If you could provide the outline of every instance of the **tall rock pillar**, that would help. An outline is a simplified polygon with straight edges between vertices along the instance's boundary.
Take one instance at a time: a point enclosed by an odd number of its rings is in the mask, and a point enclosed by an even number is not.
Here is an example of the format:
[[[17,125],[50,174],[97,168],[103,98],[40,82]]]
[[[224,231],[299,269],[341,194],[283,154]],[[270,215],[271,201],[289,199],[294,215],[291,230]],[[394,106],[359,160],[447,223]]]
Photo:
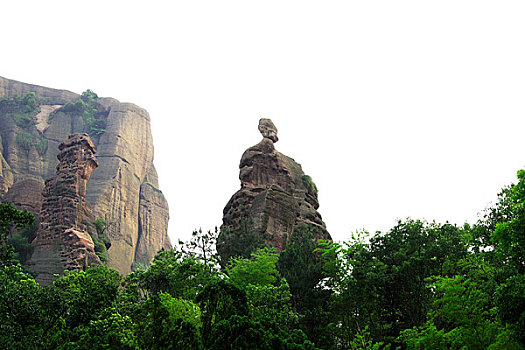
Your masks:
[[[66,270],[81,270],[89,265],[101,263],[94,250],[94,243],[89,233],[93,220],[92,209],[85,199],[87,183],[93,171],[98,165],[95,155],[96,150],[88,134],[78,133],[70,135],[68,139],[59,145],[58,163],[56,175],[45,182],[42,205],[40,213],[40,228],[34,242],[35,248],[30,265],[37,273],[36,281],[43,284],[50,284],[54,279],[53,274],[61,274]]]
[[[252,235],[248,241],[259,240],[269,247],[273,247],[279,252],[284,249],[291,235],[298,226],[308,225],[314,228],[317,238],[332,240],[321,217],[317,210],[319,206],[316,187],[309,176],[305,175],[300,164],[293,159],[282,154],[275,149],[274,143],[278,141],[277,129],[271,120],[262,118],[259,122],[259,130],[263,137],[262,141],[256,145],[247,149],[242,156],[240,163],[240,171],[241,189],[234,194],[223,210],[223,222],[217,244],[217,249],[223,260],[236,251],[235,245],[239,246],[239,239],[244,246],[251,243],[245,241],[245,235]]]

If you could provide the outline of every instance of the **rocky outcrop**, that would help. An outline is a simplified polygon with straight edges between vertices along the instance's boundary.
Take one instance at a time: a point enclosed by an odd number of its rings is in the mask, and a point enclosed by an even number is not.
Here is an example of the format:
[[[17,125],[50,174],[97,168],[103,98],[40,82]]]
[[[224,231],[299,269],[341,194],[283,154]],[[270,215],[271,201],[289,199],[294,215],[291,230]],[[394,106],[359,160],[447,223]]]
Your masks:
[[[12,186],[4,197],[4,201],[13,203],[18,210],[26,210],[34,215],[38,219],[39,217],[43,199],[42,193],[44,188],[44,182],[38,179],[28,178],[29,179],[24,179],[17,182]]]
[[[22,119],[0,109],[0,130],[2,141],[0,160],[0,195],[9,191],[19,182],[26,179],[34,179],[41,182],[54,175],[57,164],[58,145],[71,134],[88,132],[96,149],[99,166],[93,173],[87,186],[86,199],[93,208],[94,217],[102,219],[107,223],[106,232],[112,246],[108,251],[108,265],[124,273],[129,272],[135,261],[147,263],[162,248],[172,247],[167,234],[168,205],[161,191],[156,191],[153,196],[142,189],[150,185],[158,189],[158,179],[153,162],[154,153],[149,114],[144,109],[129,103],[123,103],[111,98],[96,98],[94,123],[75,110],[81,96],[72,92],[47,88],[0,78],[0,97],[19,98],[28,93],[34,93],[38,107],[36,111]]]
[[[30,264],[37,274],[36,280],[40,283],[47,284],[52,283],[54,274],[61,274],[66,270],[80,270],[91,264],[102,264],[96,254],[93,241],[89,232],[95,233],[92,222],[94,221],[91,206],[85,200],[87,184],[93,171],[98,165],[95,155],[95,147],[87,134],[73,134],[59,146],[60,153],[58,155],[59,162],[55,176],[46,181],[43,193],[43,199],[40,214],[40,228],[34,243],[35,249]]]
[[[274,144],[278,139],[276,126],[268,119],[261,119],[259,123],[259,129],[264,139],[258,144],[247,149],[242,156],[240,163],[240,171],[241,189],[233,195],[223,211],[223,223],[218,240],[217,251],[223,256],[227,250],[231,237],[228,233],[237,230],[242,226],[241,222],[247,223],[256,234],[263,239],[266,246],[274,247],[278,251],[283,250],[295,228],[302,225],[312,225],[318,233],[316,238],[331,239],[321,216],[317,211],[319,205],[317,197],[317,189],[309,176],[305,175],[300,165],[292,159],[280,153],[275,149]]]

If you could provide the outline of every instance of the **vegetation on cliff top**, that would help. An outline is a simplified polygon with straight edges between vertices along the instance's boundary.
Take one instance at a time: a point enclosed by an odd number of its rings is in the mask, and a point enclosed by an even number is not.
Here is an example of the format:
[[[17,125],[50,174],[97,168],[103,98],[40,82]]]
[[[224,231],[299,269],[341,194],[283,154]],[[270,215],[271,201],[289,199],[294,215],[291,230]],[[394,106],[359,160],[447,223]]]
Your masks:
[[[58,111],[69,114],[81,116],[85,123],[87,129],[87,133],[92,137],[99,136],[105,132],[106,124],[106,120],[102,117],[97,105],[98,95],[89,89],[84,91],[79,99],[73,102],[68,103]]]
[[[29,129],[34,123],[33,117],[39,112],[39,108],[35,93],[30,92],[23,96],[10,98],[6,96],[0,99],[0,114],[5,115],[12,118],[17,126],[23,129]]]

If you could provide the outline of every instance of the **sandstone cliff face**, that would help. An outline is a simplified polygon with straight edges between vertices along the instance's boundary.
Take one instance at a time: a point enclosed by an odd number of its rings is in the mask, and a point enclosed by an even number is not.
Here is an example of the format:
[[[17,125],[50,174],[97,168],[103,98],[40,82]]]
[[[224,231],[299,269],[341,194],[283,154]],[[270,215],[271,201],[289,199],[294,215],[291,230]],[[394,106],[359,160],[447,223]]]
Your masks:
[[[248,222],[259,237],[263,238],[266,246],[274,247],[278,251],[283,250],[295,228],[303,224],[315,226],[320,235],[316,238],[331,239],[321,216],[317,211],[319,205],[317,197],[317,190],[310,177],[304,174],[300,165],[292,159],[280,153],[275,149],[274,144],[278,140],[277,129],[269,119],[261,119],[258,127],[264,138],[260,143],[247,149],[242,156],[240,163],[240,171],[241,189],[234,194],[224,209],[223,223],[217,246],[218,254],[225,251],[230,239],[224,232],[229,232],[238,228],[241,222]]]
[[[0,109],[0,135],[2,139],[0,162],[0,194],[5,201],[14,185],[27,178],[42,182],[53,175],[57,165],[58,145],[74,133],[89,132],[97,153],[99,166],[93,173],[87,186],[86,199],[93,208],[94,217],[103,219],[107,224],[106,232],[112,245],[108,252],[108,265],[124,273],[129,272],[135,261],[146,263],[162,248],[171,247],[167,232],[168,206],[162,192],[144,190],[146,185],[158,189],[158,179],[153,162],[153,143],[151,134],[149,114],[143,109],[130,103],[122,103],[112,98],[97,98],[95,120],[104,126],[97,129],[89,126],[90,121],[70,108],[82,97],[69,91],[51,89],[0,78],[0,97],[19,98],[30,92],[35,93],[38,109],[32,114],[21,116]]]
[[[89,265],[102,263],[95,253],[95,247],[89,231],[94,235],[93,224],[94,220],[91,207],[85,200],[87,184],[93,171],[98,165],[95,155],[95,148],[87,134],[73,134],[59,146],[60,153],[58,155],[59,162],[55,176],[47,180],[44,187],[42,205],[40,213],[40,227],[34,243],[35,249],[29,265],[38,273],[36,280],[43,284],[50,284],[54,279],[53,274],[61,274],[66,270],[81,270]]]

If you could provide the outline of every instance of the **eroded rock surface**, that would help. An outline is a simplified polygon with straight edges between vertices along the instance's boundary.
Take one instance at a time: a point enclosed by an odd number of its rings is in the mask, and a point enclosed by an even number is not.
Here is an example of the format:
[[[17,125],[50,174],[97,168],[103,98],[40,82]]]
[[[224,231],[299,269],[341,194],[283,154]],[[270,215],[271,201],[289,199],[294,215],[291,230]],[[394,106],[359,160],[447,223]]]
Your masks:
[[[55,176],[46,181],[43,193],[43,199],[40,214],[40,228],[34,243],[35,249],[30,264],[37,274],[36,280],[43,284],[50,284],[53,280],[53,274],[61,274],[66,270],[80,270],[91,264],[102,264],[95,252],[93,241],[89,232],[93,232],[92,222],[94,221],[91,207],[85,199],[87,184],[93,171],[98,165],[95,155],[95,147],[87,134],[73,134],[59,146],[60,153],[57,155],[59,162]]]
[[[233,195],[223,211],[223,223],[217,246],[219,253],[226,251],[226,245],[231,244],[229,236],[224,233],[237,229],[242,221],[248,222],[256,233],[264,240],[266,245],[274,248],[278,251],[284,249],[295,227],[305,224],[314,226],[320,234],[318,238],[331,239],[321,216],[317,211],[319,205],[317,197],[317,190],[310,177],[304,174],[300,164],[276,150],[274,144],[277,140],[277,129],[270,119],[260,119],[259,130],[263,137],[262,141],[256,145],[247,149],[242,156],[240,163],[240,171],[241,189]]]
[[[102,219],[107,223],[106,233],[112,244],[108,251],[108,265],[127,274],[135,261],[149,263],[154,255],[162,248],[172,247],[167,234],[168,205],[161,191],[157,190],[153,198],[142,190],[148,183],[158,190],[158,179],[153,162],[154,153],[149,114],[143,109],[131,103],[123,103],[111,98],[98,98],[95,118],[104,124],[104,128],[90,135],[96,149],[99,166],[93,173],[87,186],[86,199],[93,207],[94,217]],[[40,109],[30,119],[31,123],[24,125],[14,117],[0,111],[0,135],[2,139],[0,146],[0,195],[4,201],[5,196],[17,183],[26,179],[32,179],[42,182],[55,174],[59,144],[71,134],[91,131],[81,114],[68,111],[64,106],[79,100],[80,95],[64,90],[58,90],[19,82],[0,77],[0,97],[20,97],[27,93],[34,93]]]

